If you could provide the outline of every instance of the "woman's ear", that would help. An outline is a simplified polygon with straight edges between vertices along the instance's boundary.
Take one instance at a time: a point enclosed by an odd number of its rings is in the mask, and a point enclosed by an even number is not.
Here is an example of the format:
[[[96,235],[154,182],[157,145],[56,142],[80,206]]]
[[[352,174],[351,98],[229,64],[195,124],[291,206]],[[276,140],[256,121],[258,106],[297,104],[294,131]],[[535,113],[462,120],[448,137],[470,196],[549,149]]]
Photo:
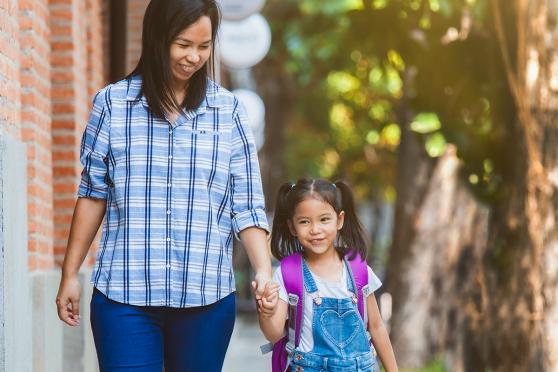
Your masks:
[[[341,230],[343,226],[344,222],[344,218],[345,214],[344,211],[342,211],[338,214],[337,219],[337,230]]]
[[[292,222],[291,219],[288,219],[287,222],[289,230],[292,235],[296,237],[297,235],[296,230],[295,230]]]

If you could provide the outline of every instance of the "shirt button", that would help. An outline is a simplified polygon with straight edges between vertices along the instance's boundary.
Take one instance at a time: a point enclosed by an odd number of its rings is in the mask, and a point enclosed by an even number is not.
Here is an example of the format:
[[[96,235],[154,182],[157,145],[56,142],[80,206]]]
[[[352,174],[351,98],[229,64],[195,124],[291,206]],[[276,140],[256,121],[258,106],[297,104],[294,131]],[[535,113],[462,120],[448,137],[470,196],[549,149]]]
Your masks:
[[[170,187],[173,185],[170,183],[169,182],[167,186]]]
[[[171,268],[171,265],[169,264],[166,265],[167,268]]]
[[[168,242],[172,239],[169,238],[167,238],[166,241]]]
[[[172,134],[173,132],[172,128],[170,131],[169,129],[169,134]]]
[[[168,209],[166,213],[169,215],[171,214],[171,211],[169,210]]]
[[[172,155],[171,155],[167,158],[172,159]]]

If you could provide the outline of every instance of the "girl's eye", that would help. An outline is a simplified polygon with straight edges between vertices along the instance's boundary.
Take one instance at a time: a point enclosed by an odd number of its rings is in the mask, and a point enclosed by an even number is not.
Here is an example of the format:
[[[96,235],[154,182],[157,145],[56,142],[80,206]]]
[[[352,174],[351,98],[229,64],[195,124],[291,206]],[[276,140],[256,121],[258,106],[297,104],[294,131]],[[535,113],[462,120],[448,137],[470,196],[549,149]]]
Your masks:
[[[204,50],[209,48],[209,45],[203,45],[199,47],[201,48],[199,49],[204,49]]]

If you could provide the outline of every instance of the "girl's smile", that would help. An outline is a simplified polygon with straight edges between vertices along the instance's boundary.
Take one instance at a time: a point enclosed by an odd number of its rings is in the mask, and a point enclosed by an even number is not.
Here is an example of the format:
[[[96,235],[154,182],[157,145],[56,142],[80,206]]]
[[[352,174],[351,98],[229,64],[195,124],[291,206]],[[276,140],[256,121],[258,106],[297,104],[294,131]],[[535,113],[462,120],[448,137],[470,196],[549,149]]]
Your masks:
[[[331,205],[323,201],[313,197],[308,197],[300,202],[295,209],[293,217],[289,222],[289,227],[293,235],[296,236],[304,248],[306,254],[312,256],[318,256],[327,253],[335,252],[334,244],[336,240],[338,231],[343,226],[344,216],[344,212],[337,214]]]

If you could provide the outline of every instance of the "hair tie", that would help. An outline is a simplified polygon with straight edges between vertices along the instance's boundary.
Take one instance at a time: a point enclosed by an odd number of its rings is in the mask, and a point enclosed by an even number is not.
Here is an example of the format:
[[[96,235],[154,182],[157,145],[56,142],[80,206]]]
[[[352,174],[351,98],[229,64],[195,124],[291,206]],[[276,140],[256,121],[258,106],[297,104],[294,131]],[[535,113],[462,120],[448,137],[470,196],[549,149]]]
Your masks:
[[[295,183],[292,183],[290,186],[289,190],[287,191],[287,195],[294,189],[295,185]]]

